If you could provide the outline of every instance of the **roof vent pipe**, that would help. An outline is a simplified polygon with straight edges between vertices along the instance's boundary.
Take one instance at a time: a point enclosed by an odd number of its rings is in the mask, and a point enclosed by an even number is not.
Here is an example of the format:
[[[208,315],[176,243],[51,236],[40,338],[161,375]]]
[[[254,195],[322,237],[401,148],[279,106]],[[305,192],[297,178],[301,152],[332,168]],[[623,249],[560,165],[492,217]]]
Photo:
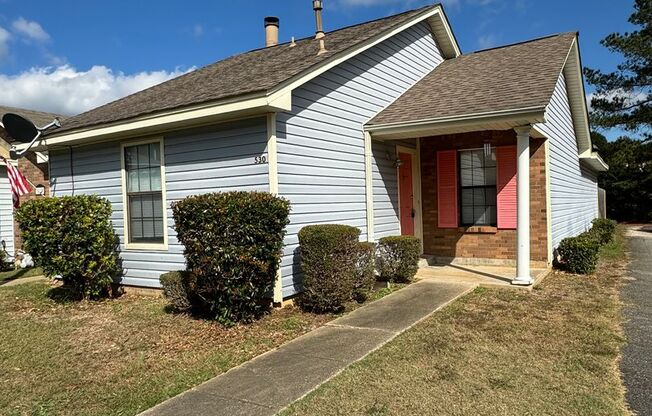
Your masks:
[[[325,42],[324,40],[325,34],[323,30],[322,14],[323,6],[323,0],[313,0],[313,10],[315,11],[316,25],[316,34],[315,39],[319,40],[319,50],[318,55],[328,52],[325,47]]]
[[[265,17],[264,22],[266,38],[266,47],[276,46],[279,42],[279,17]]]
[[[315,39],[320,39],[324,37],[323,24],[322,20],[323,0],[313,0],[313,10],[315,11],[316,25],[316,34]]]

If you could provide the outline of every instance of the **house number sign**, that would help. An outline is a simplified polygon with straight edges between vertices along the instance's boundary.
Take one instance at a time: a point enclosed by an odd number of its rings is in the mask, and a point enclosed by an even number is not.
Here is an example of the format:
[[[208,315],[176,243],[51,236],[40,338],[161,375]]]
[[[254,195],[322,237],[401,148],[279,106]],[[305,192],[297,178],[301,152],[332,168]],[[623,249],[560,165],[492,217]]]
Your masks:
[[[254,159],[254,163],[257,164],[263,164],[267,163],[267,159],[266,156],[262,155],[264,156],[256,156]]]

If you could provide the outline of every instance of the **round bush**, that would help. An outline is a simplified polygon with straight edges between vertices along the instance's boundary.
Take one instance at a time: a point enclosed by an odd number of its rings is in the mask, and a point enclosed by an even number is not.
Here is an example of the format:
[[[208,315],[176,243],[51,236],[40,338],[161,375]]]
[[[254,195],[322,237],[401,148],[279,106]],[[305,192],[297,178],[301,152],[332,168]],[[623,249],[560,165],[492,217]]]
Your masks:
[[[589,232],[598,242],[602,245],[610,243],[613,239],[617,224],[615,221],[608,219],[594,219],[592,222],[592,227]]]
[[[164,296],[168,299],[172,308],[173,309],[178,312],[192,312],[192,304],[191,300],[193,295],[196,291],[196,278],[192,273],[185,271],[171,271],[160,276],[160,281],[163,291]]]
[[[289,222],[290,203],[285,199],[263,192],[223,192],[188,197],[172,204],[172,208],[178,240],[184,245],[184,253],[188,270],[196,279],[192,292],[188,294],[193,312],[229,325],[238,322],[248,322],[259,317],[269,309],[269,295],[272,291],[280,262],[286,226]]]
[[[351,300],[356,272],[357,246],[360,233],[359,229],[352,226],[333,224],[306,226],[299,231],[299,237],[301,261],[301,269],[303,274],[304,292],[298,297],[298,303],[302,308],[319,313],[341,311],[347,301]]]
[[[375,244],[370,242],[359,242],[356,247],[356,262],[352,296],[353,300],[361,303],[367,300],[374,287],[376,281],[375,274]]]
[[[378,245],[378,267],[380,279],[385,281],[400,282],[410,282],[418,271],[418,264],[420,256],[420,240],[412,236],[388,236],[380,239]]]
[[[107,199],[94,195],[81,195],[55,198],[47,198],[28,201],[16,210],[16,219],[20,226],[24,249],[33,257],[35,264],[42,267],[46,276],[61,276],[63,283],[73,295],[79,298],[95,298],[107,295],[111,285],[120,275],[122,271],[117,251],[119,244],[118,238],[114,232],[110,219],[112,211],[111,204]]]
[[[561,258],[561,268],[571,273],[580,274],[590,274],[594,272],[596,268],[600,246],[599,242],[593,236],[588,233],[584,233],[576,237],[566,238],[561,241],[558,248],[558,253]]]

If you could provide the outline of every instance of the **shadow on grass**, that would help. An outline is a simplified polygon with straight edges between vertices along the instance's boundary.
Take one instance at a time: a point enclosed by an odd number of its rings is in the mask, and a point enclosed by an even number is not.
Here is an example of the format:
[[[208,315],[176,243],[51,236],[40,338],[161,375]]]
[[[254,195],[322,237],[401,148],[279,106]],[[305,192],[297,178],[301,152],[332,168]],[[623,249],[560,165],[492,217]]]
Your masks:
[[[82,298],[70,288],[66,286],[61,286],[50,289],[47,294],[47,297],[57,303],[62,304],[67,304],[82,301]]]

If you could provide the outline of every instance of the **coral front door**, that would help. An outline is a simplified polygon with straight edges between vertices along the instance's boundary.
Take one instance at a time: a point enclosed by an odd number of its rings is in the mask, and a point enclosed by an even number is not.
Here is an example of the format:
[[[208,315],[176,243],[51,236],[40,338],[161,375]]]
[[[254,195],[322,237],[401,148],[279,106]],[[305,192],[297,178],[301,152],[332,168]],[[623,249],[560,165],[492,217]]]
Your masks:
[[[399,158],[402,162],[398,170],[399,180],[399,199],[401,234],[415,236],[415,214],[413,178],[413,164],[412,155],[408,153],[399,152]]]

